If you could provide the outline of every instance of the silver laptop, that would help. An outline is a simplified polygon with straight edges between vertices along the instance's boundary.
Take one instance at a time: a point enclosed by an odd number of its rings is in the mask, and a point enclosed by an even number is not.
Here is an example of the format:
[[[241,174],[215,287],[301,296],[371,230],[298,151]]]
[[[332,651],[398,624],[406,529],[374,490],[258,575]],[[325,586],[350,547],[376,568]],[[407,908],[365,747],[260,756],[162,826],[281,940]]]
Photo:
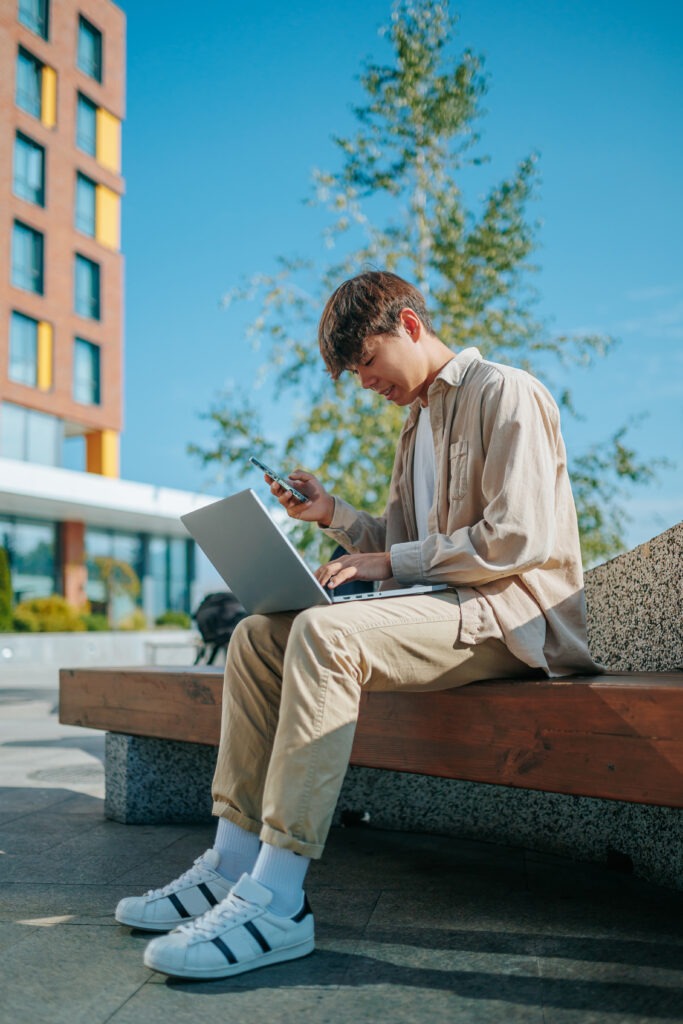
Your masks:
[[[267,509],[253,490],[249,489],[217,501],[180,517],[187,529],[248,613],[270,613],[355,600],[371,600],[447,589],[445,585],[422,586],[349,595],[337,595],[321,586],[302,558],[268,513]]]

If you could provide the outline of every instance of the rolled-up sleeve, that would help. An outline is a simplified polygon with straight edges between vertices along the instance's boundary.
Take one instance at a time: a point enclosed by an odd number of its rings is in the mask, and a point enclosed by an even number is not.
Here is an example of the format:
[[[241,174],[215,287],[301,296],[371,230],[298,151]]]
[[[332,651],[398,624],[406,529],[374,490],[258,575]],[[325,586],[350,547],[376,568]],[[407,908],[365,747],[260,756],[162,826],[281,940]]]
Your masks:
[[[334,511],[331,524],[323,531],[349,552],[381,552],[385,550],[386,527],[386,517],[374,517],[366,512],[358,510],[342,499],[334,497]]]
[[[483,510],[480,518],[449,533],[434,533],[423,540],[391,545],[392,574],[402,583],[447,583],[452,585],[481,584],[544,565],[550,557],[554,544],[556,492],[558,465],[559,414],[556,405],[545,388],[527,374],[519,373],[488,384],[482,393],[481,424],[484,459],[481,475]]]

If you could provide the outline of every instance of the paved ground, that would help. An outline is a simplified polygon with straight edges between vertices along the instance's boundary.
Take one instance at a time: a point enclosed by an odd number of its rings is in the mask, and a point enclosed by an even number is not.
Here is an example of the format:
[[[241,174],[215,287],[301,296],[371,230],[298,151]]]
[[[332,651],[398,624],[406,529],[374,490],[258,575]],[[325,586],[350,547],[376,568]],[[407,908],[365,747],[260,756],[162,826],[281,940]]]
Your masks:
[[[157,1024],[347,1022],[494,1022],[502,1024],[625,1024],[683,1021],[683,896],[598,868],[510,848],[440,837],[353,829],[333,832],[324,860],[311,868],[308,891],[317,919],[318,950],[309,958],[224,982],[186,983],[169,981],[143,967],[141,957],[148,936],[114,924],[111,910],[119,898],[169,881],[212,841],[211,828],[124,826],[103,820],[102,804],[101,735],[57,725],[53,680],[32,678],[0,677],[0,1019],[3,1024]]]

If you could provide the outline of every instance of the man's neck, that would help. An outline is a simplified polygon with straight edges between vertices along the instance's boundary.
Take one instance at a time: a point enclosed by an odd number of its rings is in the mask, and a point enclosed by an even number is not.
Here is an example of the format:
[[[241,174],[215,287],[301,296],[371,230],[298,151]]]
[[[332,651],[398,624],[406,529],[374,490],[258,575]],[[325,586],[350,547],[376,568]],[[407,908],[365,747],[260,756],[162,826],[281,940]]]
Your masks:
[[[428,393],[432,384],[446,365],[453,359],[456,354],[435,336],[431,336],[430,340],[429,361],[431,369],[425,381],[418,398],[423,408],[428,405]]]

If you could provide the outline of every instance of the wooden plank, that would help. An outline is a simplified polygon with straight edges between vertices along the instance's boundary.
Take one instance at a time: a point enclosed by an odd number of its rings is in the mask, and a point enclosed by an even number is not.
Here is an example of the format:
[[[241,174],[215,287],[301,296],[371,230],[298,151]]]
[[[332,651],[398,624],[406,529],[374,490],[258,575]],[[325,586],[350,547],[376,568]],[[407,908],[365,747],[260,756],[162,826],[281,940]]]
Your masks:
[[[217,745],[219,741],[223,675],[221,668],[201,666],[193,667],[144,666],[136,667],[61,669],[60,674],[60,722],[127,734]]]
[[[632,673],[558,680],[488,681],[453,690],[428,693],[364,693],[351,760],[353,764],[564,793],[683,807],[683,673]],[[214,744],[219,740],[222,675],[221,669],[158,667],[124,669],[74,669],[61,672],[60,718],[62,722],[139,735]]]
[[[456,690],[428,694],[366,694],[351,759],[354,764],[564,793],[678,807],[683,807],[683,675],[645,674],[636,686],[633,677],[623,681],[617,677],[564,683],[541,681],[534,683],[487,682]]]

